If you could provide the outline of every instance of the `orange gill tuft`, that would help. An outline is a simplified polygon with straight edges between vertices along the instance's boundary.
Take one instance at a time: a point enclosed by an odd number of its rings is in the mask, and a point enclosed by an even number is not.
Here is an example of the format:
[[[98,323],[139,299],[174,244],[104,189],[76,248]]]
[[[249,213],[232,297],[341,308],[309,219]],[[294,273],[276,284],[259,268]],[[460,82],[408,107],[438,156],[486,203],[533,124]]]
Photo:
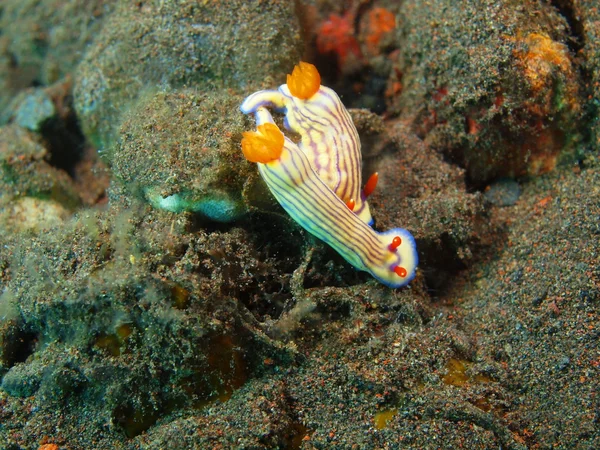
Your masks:
[[[284,136],[276,125],[269,123],[258,125],[256,132],[244,132],[242,142],[242,152],[248,161],[258,163],[268,163],[278,159],[282,152],[284,144]]]
[[[319,90],[321,81],[320,75],[316,67],[309,63],[301,62],[295,66],[291,74],[287,74],[287,85],[290,92],[294,97],[304,100],[306,100],[310,98]]]

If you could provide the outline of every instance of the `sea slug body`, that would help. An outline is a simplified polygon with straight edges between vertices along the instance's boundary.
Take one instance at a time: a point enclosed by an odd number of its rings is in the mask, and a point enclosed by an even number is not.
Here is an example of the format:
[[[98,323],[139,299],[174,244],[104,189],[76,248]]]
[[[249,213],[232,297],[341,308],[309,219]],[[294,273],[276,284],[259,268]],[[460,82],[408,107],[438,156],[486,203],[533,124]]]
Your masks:
[[[255,113],[259,107],[271,107],[285,111],[285,127],[301,136],[301,142],[297,145],[307,156],[315,172],[360,219],[372,226],[373,222],[366,199],[375,187],[377,176],[371,177],[366,187],[362,190],[361,171],[361,147],[359,135],[349,114],[336,93],[330,88],[320,85],[320,76],[314,65],[302,62],[295,67],[286,84],[281,85],[278,90],[263,90],[250,95],[241,105],[241,111],[246,114]]]
[[[295,143],[285,136],[274,123],[268,110],[260,106],[255,109],[257,132],[245,132],[242,142],[242,149],[246,159],[257,163],[259,172],[274,196],[290,216],[306,230],[329,245],[358,270],[366,271],[382,283],[393,288],[404,286],[414,278],[418,260],[415,242],[412,236],[408,231],[398,228],[381,233],[376,231],[364,221],[360,219],[315,171],[309,158]]]

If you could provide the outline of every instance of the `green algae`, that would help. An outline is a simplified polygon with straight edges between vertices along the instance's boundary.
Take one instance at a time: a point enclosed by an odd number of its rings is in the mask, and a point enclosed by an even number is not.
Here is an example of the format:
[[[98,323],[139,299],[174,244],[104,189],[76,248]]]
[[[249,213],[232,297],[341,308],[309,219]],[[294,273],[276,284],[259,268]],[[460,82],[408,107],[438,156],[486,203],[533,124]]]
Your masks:
[[[145,191],[145,195],[151,205],[157,208],[174,213],[179,213],[187,211],[197,213],[206,218],[213,221],[225,223],[232,222],[242,217],[247,211],[241,200],[232,198],[223,193],[215,192],[211,192],[205,195],[196,196],[191,192],[187,192],[172,194],[166,197],[161,196],[155,188],[149,188]]]

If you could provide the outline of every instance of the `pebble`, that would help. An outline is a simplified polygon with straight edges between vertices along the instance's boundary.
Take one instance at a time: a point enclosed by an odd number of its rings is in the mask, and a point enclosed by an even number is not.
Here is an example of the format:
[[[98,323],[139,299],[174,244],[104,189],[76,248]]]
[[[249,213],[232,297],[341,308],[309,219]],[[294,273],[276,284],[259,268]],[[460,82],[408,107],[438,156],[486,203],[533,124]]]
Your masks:
[[[515,204],[521,195],[521,190],[519,185],[515,180],[508,178],[501,178],[490,185],[484,193],[484,198],[490,203],[497,206],[511,206]]]
[[[35,90],[32,94],[28,95],[18,107],[15,113],[15,120],[18,125],[32,131],[38,132],[46,121],[56,115],[56,110],[54,104],[46,93],[42,90]]]

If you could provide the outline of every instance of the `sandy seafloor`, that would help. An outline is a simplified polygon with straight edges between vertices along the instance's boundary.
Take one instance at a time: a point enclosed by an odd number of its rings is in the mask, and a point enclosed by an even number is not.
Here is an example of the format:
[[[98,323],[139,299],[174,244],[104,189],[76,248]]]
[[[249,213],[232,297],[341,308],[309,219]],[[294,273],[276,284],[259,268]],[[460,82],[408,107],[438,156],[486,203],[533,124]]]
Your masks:
[[[600,449],[600,7],[595,0],[519,1],[384,0],[335,2],[326,0],[149,0],[4,0],[0,10],[0,450],[165,449]],[[340,93],[361,136],[364,179],[377,170],[380,183],[369,201],[377,231],[402,226],[415,236],[420,262],[416,277],[407,287],[392,290],[355,268],[287,216],[241,153],[242,132],[255,129],[254,121],[238,110],[244,98],[257,90],[277,88],[300,59],[315,63],[324,83]]]

